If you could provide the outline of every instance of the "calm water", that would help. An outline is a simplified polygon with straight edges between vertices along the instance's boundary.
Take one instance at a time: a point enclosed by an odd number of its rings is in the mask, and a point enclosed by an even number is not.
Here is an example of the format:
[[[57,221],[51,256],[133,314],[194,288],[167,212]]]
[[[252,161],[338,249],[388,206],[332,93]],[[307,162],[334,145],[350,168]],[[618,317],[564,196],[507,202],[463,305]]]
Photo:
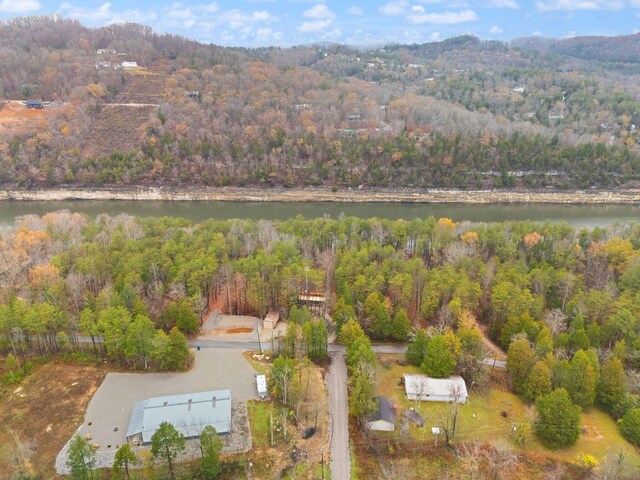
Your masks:
[[[336,218],[341,214],[363,217],[376,217],[392,219],[404,219],[425,218],[432,215],[436,218],[449,217],[456,221],[468,221],[489,222],[511,220],[555,221],[566,222],[579,227],[591,227],[618,223],[622,224],[640,221],[640,205],[560,205],[538,204],[501,204],[479,205],[457,204],[374,203],[299,202],[293,203],[269,202],[227,202],[205,201],[176,202],[166,201],[76,201],[0,201],[0,225],[12,224],[16,216],[31,214],[43,214],[47,212],[63,209],[84,213],[93,216],[103,213],[114,215],[125,213],[138,216],[180,216],[196,222],[209,218],[224,219],[238,218],[247,219],[285,219],[299,214],[308,219],[325,215]]]

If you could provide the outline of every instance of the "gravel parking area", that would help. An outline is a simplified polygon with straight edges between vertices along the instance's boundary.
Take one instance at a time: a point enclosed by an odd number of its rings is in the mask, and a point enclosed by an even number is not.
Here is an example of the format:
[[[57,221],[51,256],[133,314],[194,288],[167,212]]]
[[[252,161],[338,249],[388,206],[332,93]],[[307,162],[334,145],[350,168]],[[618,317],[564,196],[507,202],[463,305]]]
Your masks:
[[[257,326],[261,341],[270,346],[272,337],[284,336],[286,333],[287,323],[283,321],[278,322],[276,329],[262,329],[262,320],[256,317],[250,316],[221,314],[219,310],[216,310],[207,316],[202,325],[200,338],[207,339],[254,342],[258,341],[258,335],[255,330]],[[229,329],[247,329],[249,328],[253,330],[250,332],[243,332],[229,333]]]
[[[91,442],[99,444],[97,456],[101,466],[111,466],[116,449],[127,441],[125,437],[131,413],[135,402],[151,397],[230,388],[232,396],[232,434],[220,436],[225,444],[225,453],[237,453],[249,450],[251,446],[251,440],[246,405],[246,401],[257,398],[255,386],[255,371],[242,355],[242,350],[228,349],[204,349],[195,353],[195,365],[191,371],[180,373],[109,373],[89,403],[84,423],[77,429],[80,435],[91,435]],[[56,459],[56,470],[63,475],[66,470],[66,455],[67,443]]]

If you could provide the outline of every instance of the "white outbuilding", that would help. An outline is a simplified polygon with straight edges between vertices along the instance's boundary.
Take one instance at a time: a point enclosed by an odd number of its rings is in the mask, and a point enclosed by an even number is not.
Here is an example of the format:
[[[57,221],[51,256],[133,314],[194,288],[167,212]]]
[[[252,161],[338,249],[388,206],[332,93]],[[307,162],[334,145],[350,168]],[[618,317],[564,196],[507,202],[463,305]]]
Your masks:
[[[441,379],[429,377],[421,374],[404,374],[404,383],[407,396],[409,400],[428,401],[436,401],[465,403],[468,397],[465,381],[459,376],[453,376]]]

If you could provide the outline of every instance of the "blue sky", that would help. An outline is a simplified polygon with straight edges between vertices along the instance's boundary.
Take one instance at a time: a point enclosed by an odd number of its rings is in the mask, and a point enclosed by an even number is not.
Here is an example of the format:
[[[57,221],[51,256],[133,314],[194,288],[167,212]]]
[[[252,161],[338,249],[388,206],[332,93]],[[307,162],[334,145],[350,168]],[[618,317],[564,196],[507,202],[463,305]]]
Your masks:
[[[202,42],[233,46],[287,46],[314,42],[331,41],[359,45],[369,45],[393,42],[402,43],[420,43],[439,40],[465,33],[471,33],[483,39],[507,40],[523,36],[536,35],[560,38],[582,35],[616,35],[640,32],[640,0],[399,0],[377,1],[351,0],[283,0],[181,0],[0,0],[0,18],[55,13],[78,19],[86,26],[99,26],[130,21],[152,26],[157,32],[179,34]]]

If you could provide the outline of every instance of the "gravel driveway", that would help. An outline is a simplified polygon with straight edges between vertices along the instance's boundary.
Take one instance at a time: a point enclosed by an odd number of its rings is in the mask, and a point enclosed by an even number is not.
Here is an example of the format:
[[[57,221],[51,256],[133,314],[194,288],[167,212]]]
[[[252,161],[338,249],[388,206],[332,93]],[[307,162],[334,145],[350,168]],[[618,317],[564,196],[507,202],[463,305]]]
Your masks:
[[[221,436],[226,446],[225,453],[247,451],[251,446],[251,437],[248,431],[248,417],[246,413],[246,400],[256,399],[255,371],[242,355],[243,350],[235,349],[205,349],[195,352],[195,365],[189,372],[175,373],[109,373],[89,403],[84,422],[78,429],[80,435],[91,435],[91,442],[99,445],[97,456],[103,466],[110,466],[117,448],[127,442],[125,436],[134,403],[150,397],[230,388],[232,396],[232,435]],[[56,467],[60,474],[66,470],[66,444],[56,460]]]

